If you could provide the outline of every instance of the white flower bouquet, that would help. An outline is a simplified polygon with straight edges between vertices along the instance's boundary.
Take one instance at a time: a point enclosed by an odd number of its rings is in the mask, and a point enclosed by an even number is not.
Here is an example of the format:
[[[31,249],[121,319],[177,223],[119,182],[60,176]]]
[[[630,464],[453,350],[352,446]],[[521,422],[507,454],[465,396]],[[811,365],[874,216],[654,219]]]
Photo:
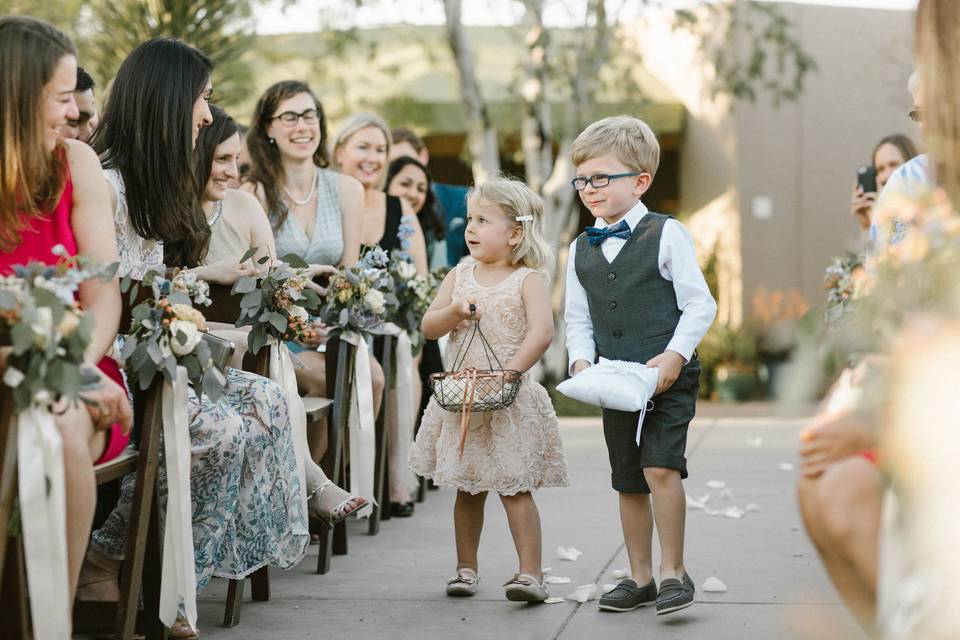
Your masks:
[[[88,266],[82,258],[69,256],[61,244],[52,249],[61,259],[55,266],[49,266],[34,262],[15,266],[13,275],[0,278],[0,340],[11,347],[2,364],[2,383],[11,388],[16,412],[22,412],[34,404],[51,405],[63,399],[79,400],[82,389],[99,381],[98,374],[83,367],[84,353],[91,340],[94,322],[92,317],[85,314],[76,301],[77,288],[83,281],[95,278],[108,280],[116,276],[117,263],[101,268]]]
[[[154,272],[150,272],[143,278],[143,285],[152,287],[152,297],[133,307],[131,327],[124,341],[122,355],[129,379],[145,391],[159,372],[169,381],[174,381],[177,365],[185,366],[190,381],[199,394],[202,390],[213,400],[219,399],[225,385],[223,374],[213,365],[210,349],[203,339],[203,333],[207,331],[205,317],[193,304],[210,304],[208,285],[191,273],[179,272],[170,281]],[[125,290],[129,287],[129,280],[122,285]],[[130,292],[132,299],[137,294],[135,290]]]
[[[430,273],[422,275],[417,273],[415,265],[408,259],[396,256],[390,261],[389,270],[395,284],[395,295],[397,299],[397,307],[390,319],[410,335],[415,354],[423,347],[424,339],[420,330],[420,323],[434,296],[438,285],[436,278]]]
[[[388,269],[388,258],[382,249],[376,248],[367,252],[359,262],[351,267],[342,267],[339,272],[331,278],[326,290],[325,302],[319,313],[321,321],[331,327],[331,336],[343,331],[356,331],[362,333],[375,333],[397,308],[398,302],[395,292],[395,282]]]

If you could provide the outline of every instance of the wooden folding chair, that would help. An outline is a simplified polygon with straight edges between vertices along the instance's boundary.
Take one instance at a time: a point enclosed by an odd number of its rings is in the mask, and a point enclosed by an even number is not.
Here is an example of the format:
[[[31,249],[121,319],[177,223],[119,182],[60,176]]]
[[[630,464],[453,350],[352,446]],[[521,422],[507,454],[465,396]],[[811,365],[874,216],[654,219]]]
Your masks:
[[[355,370],[356,346],[336,338],[327,342],[326,359],[327,380],[334,380],[331,413],[328,422],[328,447],[320,463],[329,479],[339,486],[345,476],[344,471],[346,462],[344,454],[353,386],[355,382]],[[327,574],[330,569],[331,558],[334,553],[343,554],[347,551],[346,522],[341,522],[332,531],[324,525],[317,530],[320,539],[318,553],[317,574]]]
[[[397,341],[396,337],[385,335],[375,341],[382,346],[379,350],[378,357],[384,372],[384,381],[383,402],[376,423],[376,453],[374,485],[374,496],[378,504],[374,508],[369,519],[368,534],[375,535],[379,533],[381,521],[390,519],[389,488],[389,424],[394,410],[393,403],[389,402],[391,388],[396,378],[396,358],[394,357]]]
[[[16,478],[17,432],[14,420],[12,395],[4,384],[0,384],[0,621],[0,639],[9,640],[29,637],[30,623],[27,601],[25,567],[22,546],[19,539],[8,537],[7,533],[17,487]]]

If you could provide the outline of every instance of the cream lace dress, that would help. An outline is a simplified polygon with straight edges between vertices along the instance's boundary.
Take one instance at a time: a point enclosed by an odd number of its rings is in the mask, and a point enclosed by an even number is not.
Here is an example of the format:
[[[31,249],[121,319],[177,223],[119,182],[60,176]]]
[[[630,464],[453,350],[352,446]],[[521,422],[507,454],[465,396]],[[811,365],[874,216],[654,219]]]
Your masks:
[[[474,494],[487,491],[510,495],[546,487],[561,487],[569,485],[556,414],[546,390],[528,375],[524,375],[516,400],[505,410],[472,414],[462,460],[459,455],[460,413],[447,412],[431,398],[409,457],[411,469],[418,475],[432,478],[437,485],[451,487]],[[504,367],[517,350],[527,333],[527,322],[521,294],[522,285],[526,276],[535,272],[528,268],[520,268],[498,284],[489,287],[479,284],[474,277],[475,262],[469,261],[456,266],[453,299],[475,296],[481,314],[480,329]],[[464,322],[450,334],[447,352],[450,363],[472,332],[472,322]],[[467,353],[464,367],[489,368],[478,336]]]

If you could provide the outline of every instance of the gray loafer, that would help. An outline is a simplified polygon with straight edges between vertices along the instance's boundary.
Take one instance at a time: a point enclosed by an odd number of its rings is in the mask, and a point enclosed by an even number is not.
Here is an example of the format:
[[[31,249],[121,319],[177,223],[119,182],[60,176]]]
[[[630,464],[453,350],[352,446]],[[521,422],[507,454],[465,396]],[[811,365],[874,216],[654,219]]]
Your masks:
[[[641,587],[632,579],[628,578],[623,580],[613,589],[605,594],[599,599],[598,608],[603,611],[620,612],[628,612],[641,607],[653,605],[657,602],[657,588],[654,580]]]
[[[656,599],[657,615],[663,615],[684,609],[692,605],[694,601],[695,587],[689,575],[685,572],[682,581],[674,578],[668,578],[661,581],[660,589]]]
[[[541,603],[548,598],[548,592],[543,583],[532,576],[528,574],[517,574],[503,585],[507,599],[511,601],[534,603]]]
[[[457,570],[457,575],[447,582],[446,592],[447,596],[454,597],[469,597],[475,595],[477,591],[479,580],[477,573],[471,568],[464,567]]]

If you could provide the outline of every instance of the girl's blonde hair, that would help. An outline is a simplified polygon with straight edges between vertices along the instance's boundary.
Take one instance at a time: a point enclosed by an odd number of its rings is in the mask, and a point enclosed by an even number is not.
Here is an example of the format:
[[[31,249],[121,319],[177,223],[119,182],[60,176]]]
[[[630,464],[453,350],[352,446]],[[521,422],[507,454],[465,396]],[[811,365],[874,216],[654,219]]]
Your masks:
[[[388,160],[384,162],[384,167],[376,188],[382,190],[385,185],[387,170],[392,142],[391,132],[385,120],[377,114],[365,112],[352,115],[342,122],[333,137],[331,151],[331,168],[338,172],[342,172],[342,168],[337,159],[337,152],[358,131],[372,127],[378,128],[384,135],[386,142],[386,155]]]
[[[553,260],[553,254],[543,235],[544,213],[544,204],[542,199],[523,182],[504,176],[495,176],[470,190],[468,197],[498,207],[522,229],[521,241],[513,248],[511,257],[513,265],[521,265],[538,271],[545,279],[549,279]]]

